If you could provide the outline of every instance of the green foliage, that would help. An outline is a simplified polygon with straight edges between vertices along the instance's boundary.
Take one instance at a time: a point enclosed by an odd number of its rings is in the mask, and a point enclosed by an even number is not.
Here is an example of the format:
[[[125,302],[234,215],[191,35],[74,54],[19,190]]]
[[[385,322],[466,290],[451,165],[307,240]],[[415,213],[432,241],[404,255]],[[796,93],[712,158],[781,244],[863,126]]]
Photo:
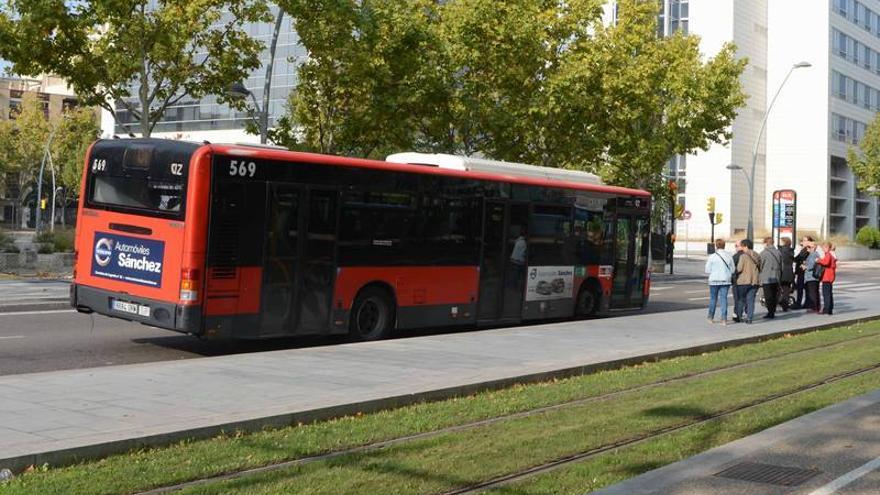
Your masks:
[[[281,2],[296,20],[296,28],[311,57],[300,66],[299,84],[290,98],[288,112],[270,136],[275,143],[312,151],[379,157],[401,149],[469,154],[480,152],[492,158],[598,172],[610,183],[663,190],[660,174],[668,158],[729,141],[735,112],[746,100],[738,78],[747,62],[736,59],[734,45],[726,44],[714,58],[701,57],[698,37],[678,34],[663,39],[656,36],[657,3],[634,0],[620,1],[617,25],[602,24],[602,0],[509,0],[452,0],[444,3],[427,0],[288,0]]]
[[[2,229],[0,229],[0,253],[18,253],[19,251],[18,247],[14,243],[12,236],[11,236]]]
[[[860,143],[857,150],[852,148],[848,149],[848,164],[857,178],[859,189],[875,195],[880,195],[880,114],[878,114],[867,128],[863,138]]]
[[[51,144],[51,149],[54,165],[58,171],[57,176],[58,181],[64,188],[65,196],[75,196],[79,194],[85,157],[88,148],[100,135],[101,131],[97,114],[93,108],[77,107],[65,113],[62,119],[56,123],[56,131]]]
[[[47,230],[39,232],[35,237],[35,241],[38,245],[38,252],[45,254],[59,252],[72,252],[74,247],[74,229],[58,229],[53,232]]]
[[[858,230],[855,241],[859,244],[871,248],[880,248],[880,229],[867,225]]]
[[[269,20],[266,0],[88,0],[72,2],[57,0],[5,0],[0,11],[0,57],[12,62],[12,72],[28,75],[50,73],[63,77],[87,105],[100,105],[115,115],[114,101],[122,104],[139,123],[141,133],[148,137],[166,108],[186,98],[198,98],[208,94],[218,94],[222,100],[229,85],[246,77],[250,71],[260,65],[259,55],[264,45],[249,36],[243,26],[249,22]]]

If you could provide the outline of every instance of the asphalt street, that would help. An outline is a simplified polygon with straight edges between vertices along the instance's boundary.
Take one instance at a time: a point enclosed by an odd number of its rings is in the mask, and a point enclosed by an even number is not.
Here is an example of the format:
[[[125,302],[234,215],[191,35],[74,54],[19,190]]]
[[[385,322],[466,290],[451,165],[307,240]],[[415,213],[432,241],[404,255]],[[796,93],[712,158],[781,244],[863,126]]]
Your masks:
[[[30,300],[36,306],[28,307],[19,305],[7,306],[12,311],[0,309],[0,375],[4,375],[195,358],[200,357],[334,344],[344,341],[340,338],[306,338],[250,342],[226,342],[204,341],[189,336],[98,315],[83,315],[67,309],[43,309],[62,307],[67,284],[60,282],[13,282],[0,282],[0,308],[14,298],[16,305]],[[709,292],[701,275],[702,261],[698,260],[676,260],[678,276],[658,275],[654,277],[650,301],[645,313],[658,313],[706,307]],[[876,262],[842,264],[836,289],[837,293],[876,291],[880,294],[880,265]],[[424,335],[462,330],[432,329],[406,335]]]

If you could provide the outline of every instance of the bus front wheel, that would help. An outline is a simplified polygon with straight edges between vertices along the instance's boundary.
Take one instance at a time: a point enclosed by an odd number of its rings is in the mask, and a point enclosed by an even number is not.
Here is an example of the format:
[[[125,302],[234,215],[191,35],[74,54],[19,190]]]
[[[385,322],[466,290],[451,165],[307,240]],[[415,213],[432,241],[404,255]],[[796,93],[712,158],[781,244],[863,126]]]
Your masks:
[[[376,287],[368,287],[360,292],[355,300],[350,317],[350,326],[351,334],[357,339],[367,341],[379,340],[389,335],[394,321],[394,313],[392,300],[386,291]]]
[[[588,317],[595,316],[599,308],[600,300],[600,289],[593,284],[585,283],[579,292],[577,302],[577,317]]]

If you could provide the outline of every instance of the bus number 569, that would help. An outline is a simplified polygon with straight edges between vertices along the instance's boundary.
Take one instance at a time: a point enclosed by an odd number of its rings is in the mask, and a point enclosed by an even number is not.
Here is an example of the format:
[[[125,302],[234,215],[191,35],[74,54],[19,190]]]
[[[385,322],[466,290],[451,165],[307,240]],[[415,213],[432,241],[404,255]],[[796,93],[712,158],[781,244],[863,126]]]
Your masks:
[[[256,170],[256,164],[253,162],[248,162],[236,160],[231,160],[229,167],[229,176],[254,177]]]

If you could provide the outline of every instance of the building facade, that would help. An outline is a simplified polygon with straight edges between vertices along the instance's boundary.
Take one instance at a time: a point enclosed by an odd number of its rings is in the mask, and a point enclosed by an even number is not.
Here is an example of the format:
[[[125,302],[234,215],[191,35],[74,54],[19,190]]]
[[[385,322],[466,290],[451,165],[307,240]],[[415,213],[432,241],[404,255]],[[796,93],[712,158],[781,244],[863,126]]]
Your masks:
[[[846,162],[847,150],[857,145],[880,107],[880,0],[833,0],[806,3],[794,0],[664,0],[664,9],[658,19],[659,33],[667,35],[678,28],[701,37],[701,49],[706,56],[714,56],[725,42],[734,41],[739,56],[750,60],[741,80],[748,99],[733,124],[733,140],[727,145],[713,145],[709,150],[671,160],[668,172],[679,182],[680,201],[692,215],[687,226],[691,236],[707,238],[711,231],[706,200],[716,198],[716,212],[723,213],[724,221],[714,229],[716,237],[741,237],[747,229],[749,205],[749,177],[754,163],[754,223],[756,236],[770,231],[772,219],[772,192],[783,188],[798,192],[797,231],[822,236],[853,236],[864,225],[880,226],[880,199],[857,189],[857,182]],[[808,62],[811,66],[791,70],[800,62]],[[742,168],[730,170],[730,164]]]
[[[153,136],[159,137],[197,141],[253,143],[259,142],[259,137],[245,132],[245,125],[252,120],[251,114],[254,110],[252,100],[248,97],[248,110],[242,111],[234,110],[227,105],[218,103],[217,95],[209,95],[200,99],[186,98],[168,109],[154,130]],[[305,58],[305,50],[298,42],[291,16],[283,16],[275,53],[269,103],[268,121],[270,129],[285,112],[287,100],[297,81],[296,67]],[[274,30],[274,23],[248,23],[245,28],[250,36],[264,43],[265,48],[260,58],[262,63],[242,82],[251,93],[262,106],[267,63],[269,59],[269,48]],[[140,135],[139,125],[122,105],[117,105],[117,119],[116,123],[109,112],[105,112],[102,121],[102,128],[105,134],[125,136],[131,134]],[[273,5],[272,12],[278,12]],[[226,18],[218,22],[227,22]]]

